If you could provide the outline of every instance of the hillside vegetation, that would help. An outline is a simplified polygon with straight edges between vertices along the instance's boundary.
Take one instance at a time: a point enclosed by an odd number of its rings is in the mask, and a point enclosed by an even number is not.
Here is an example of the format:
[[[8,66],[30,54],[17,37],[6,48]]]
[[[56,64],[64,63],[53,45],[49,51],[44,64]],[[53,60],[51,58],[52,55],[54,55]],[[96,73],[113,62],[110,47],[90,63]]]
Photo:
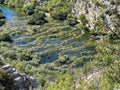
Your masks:
[[[1,35],[0,36],[0,53],[5,60],[4,61],[5,63],[9,63],[15,66],[20,71],[33,76],[37,79],[39,84],[37,90],[113,90],[120,87],[120,0],[1,0],[0,3],[3,3],[13,8],[18,12],[20,12],[26,17],[22,17],[19,21],[18,26],[10,27],[6,25],[3,25],[0,30]],[[4,74],[6,76],[5,80],[6,84],[1,84],[0,88],[3,90],[11,85],[5,86],[11,82],[8,81],[12,78],[3,71],[0,71],[0,84],[4,79]],[[8,23],[13,25],[15,21],[14,20]],[[24,25],[20,26],[22,22]],[[8,88],[4,90],[9,90]],[[89,81],[89,77],[91,77]],[[93,77],[90,76],[93,75]]]

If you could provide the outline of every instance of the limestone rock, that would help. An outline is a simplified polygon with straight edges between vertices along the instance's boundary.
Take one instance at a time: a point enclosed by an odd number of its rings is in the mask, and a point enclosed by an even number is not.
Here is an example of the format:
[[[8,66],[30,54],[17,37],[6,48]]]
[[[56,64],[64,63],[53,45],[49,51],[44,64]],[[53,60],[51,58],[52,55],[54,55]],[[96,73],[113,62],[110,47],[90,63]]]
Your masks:
[[[12,76],[13,80],[13,90],[32,90],[30,89],[34,90],[33,89],[35,90],[37,88],[38,84],[37,80],[33,77],[23,73],[18,72],[14,67],[8,64],[7,64],[3,66],[0,66],[0,69],[3,69],[4,70]]]
[[[75,5],[74,6],[73,11],[72,9],[72,13],[76,15],[77,16],[82,15],[80,14],[84,14],[86,18],[89,22],[88,23],[89,28],[93,28],[94,24],[98,19],[99,17],[100,19],[101,15],[105,15],[103,16],[106,18],[106,22],[112,29],[114,26],[114,20],[113,22],[114,15],[111,15],[107,14],[110,13],[116,9],[117,6],[117,13],[120,15],[120,5],[116,6],[118,5],[117,4],[113,4],[112,5],[111,0],[100,0],[99,3],[95,4],[97,3],[92,2],[92,0],[77,0]],[[105,12],[109,12],[107,13]]]

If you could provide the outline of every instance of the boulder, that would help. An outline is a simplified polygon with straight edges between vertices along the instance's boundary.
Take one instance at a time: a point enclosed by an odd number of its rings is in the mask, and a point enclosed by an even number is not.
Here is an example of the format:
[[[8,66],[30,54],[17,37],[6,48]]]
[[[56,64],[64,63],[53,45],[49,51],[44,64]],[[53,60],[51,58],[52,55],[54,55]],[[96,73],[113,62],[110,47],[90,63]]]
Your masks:
[[[13,82],[13,87],[12,85],[13,89],[14,90],[30,90],[32,87],[32,89],[36,89],[38,85],[38,84],[37,80],[33,77],[28,75],[27,74],[18,72],[14,67],[9,64],[7,64],[3,66],[0,66],[0,69],[3,69],[4,70],[12,76]]]

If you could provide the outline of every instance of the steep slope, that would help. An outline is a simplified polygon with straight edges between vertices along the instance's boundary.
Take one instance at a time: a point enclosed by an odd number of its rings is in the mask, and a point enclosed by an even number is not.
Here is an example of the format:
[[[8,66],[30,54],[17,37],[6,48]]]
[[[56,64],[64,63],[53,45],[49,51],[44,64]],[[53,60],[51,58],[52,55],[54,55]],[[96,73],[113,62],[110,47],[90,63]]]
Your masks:
[[[120,23],[120,1],[118,0],[77,0],[75,5],[72,11],[72,13],[76,15],[79,19],[79,16],[83,14],[87,20],[89,22],[86,25],[87,27],[91,29],[95,29],[95,24],[97,23],[99,27],[101,21],[104,24],[103,26],[106,25],[106,30],[107,28],[109,32],[111,30],[109,29],[114,30],[118,27],[120,26],[119,21]],[[100,21],[99,23],[96,22]]]
[[[114,89],[115,85],[119,85],[120,79],[119,81],[120,63],[119,65],[120,51],[120,1],[118,0],[59,0],[50,0],[46,2],[43,0],[29,0],[23,1],[13,0],[16,2],[10,1],[5,0],[5,3],[19,10],[16,11],[23,11],[28,16],[20,20],[18,24],[17,21],[18,20],[7,22],[5,26],[1,27],[1,37],[8,36],[12,42],[8,42],[0,39],[0,54],[4,56],[6,62],[9,62],[14,65],[20,70],[29,74],[37,78],[39,86],[39,90],[61,90],[59,89],[70,90],[76,89],[85,90],[95,90],[93,89],[107,90]],[[44,22],[40,19],[36,18],[41,16],[49,21],[41,25],[27,25],[27,21],[30,16],[31,19],[31,15],[33,21],[39,21]],[[87,81],[87,79],[83,79],[88,75],[88,79],[92,77],[93,76],[87,74],[88,72],[92,72],[95,66],[99,69],[101,67],[105,70],[102,73],[98,71],[89,82],[89,87]],[[37,14],[42,12],[49,14],[49,17],[45,17],[45,14]],[[20,74],[21,77],[17,79],[22,78],[22,82],[26,82]],[[27,89],[29,85],[27,80]],[[14,72],[15,68],[10,72]],[[9,69],[13,68],[11,65]],[[82,78],[79,78],[81,74]],[[77,78],[77,82],[75,81]],[[77,22],[76,20],[77,17]]]

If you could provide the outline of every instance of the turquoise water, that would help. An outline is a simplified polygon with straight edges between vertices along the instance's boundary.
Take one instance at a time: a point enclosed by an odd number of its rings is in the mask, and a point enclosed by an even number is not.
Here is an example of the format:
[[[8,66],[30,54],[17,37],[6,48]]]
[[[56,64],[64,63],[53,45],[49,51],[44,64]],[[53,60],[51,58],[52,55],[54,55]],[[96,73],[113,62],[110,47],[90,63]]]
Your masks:
[[[18,17],[18,16],[14,10],[9,7],[5,6],[7,5],[0,4],[0,10],[1,10],[3,15],[5,16],[7,20],[13,20],[14,18]]]

